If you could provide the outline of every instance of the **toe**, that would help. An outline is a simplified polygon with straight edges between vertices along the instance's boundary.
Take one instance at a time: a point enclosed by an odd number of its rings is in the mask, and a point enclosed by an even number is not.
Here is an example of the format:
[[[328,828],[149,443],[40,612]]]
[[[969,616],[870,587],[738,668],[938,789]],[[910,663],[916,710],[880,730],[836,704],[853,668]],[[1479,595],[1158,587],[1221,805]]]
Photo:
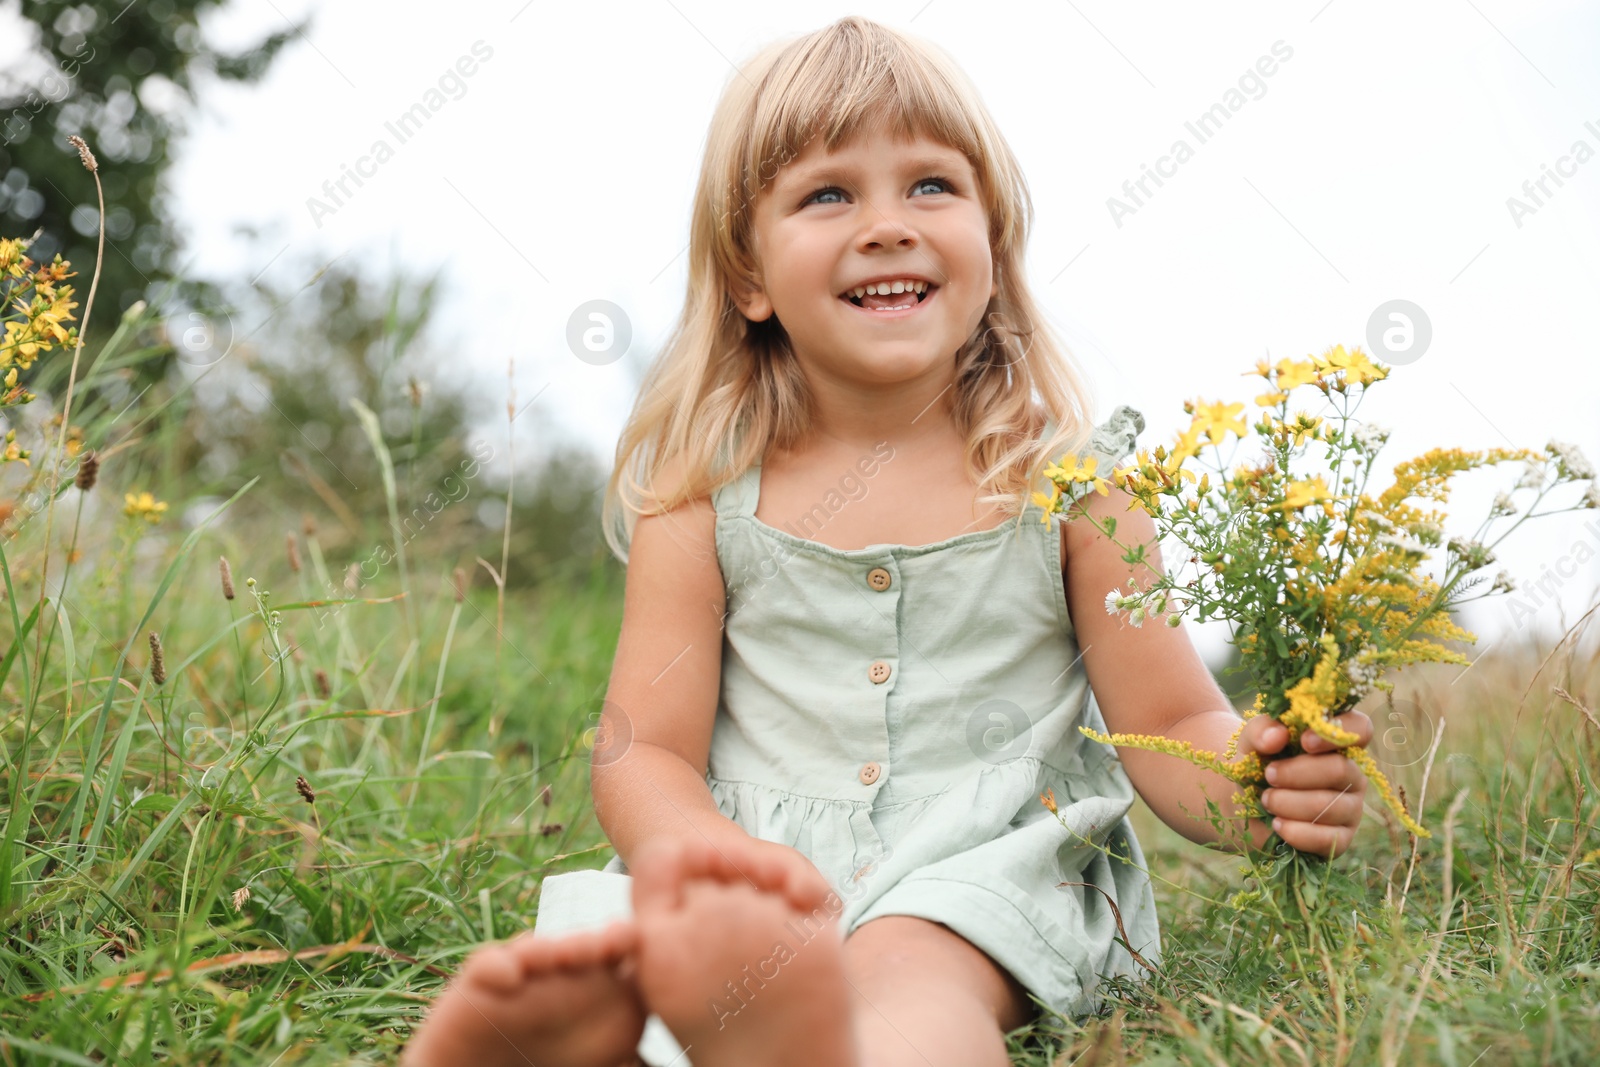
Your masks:
[[[724,882],[743,881],[750,875],[752,869],[761,867],[748,857],[733,857],[724,849],[703,838],[685,840],[682,853],[684,878],[709,878]]]
[[[522,977],[521,964],[516,951],[506,945],[490,945],[478,949],[469,956],[460,971],[460,981],[465,984],[499,993],[507,993],[516,989]]]
[[[642,917],[681,907],[685,868],[684,841],[670,839],[650,842],[640,848],[629,868],[633,877],[632,890],[632,901],[634,912]]]
[[[509,943],[510,950],[515,953],[524,975],[530,977],[550,971],[559,965],[558,950],[565,937],[530,934],[520,935]]]
[[[603,962],[616,962],[635,950],[637,942],[637,928],[634,923],[628,920],[616,920],[603,930],[600,935],[599,955]]]

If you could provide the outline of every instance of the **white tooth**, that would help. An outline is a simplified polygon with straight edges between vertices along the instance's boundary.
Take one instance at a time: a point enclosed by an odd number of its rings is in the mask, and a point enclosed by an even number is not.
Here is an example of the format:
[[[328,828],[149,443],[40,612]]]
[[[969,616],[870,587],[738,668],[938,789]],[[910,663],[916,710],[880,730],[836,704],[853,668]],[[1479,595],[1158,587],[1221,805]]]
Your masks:
[[[859,298],[865,295],[869,290],[865,287],[858,287],[852,291],[855,297]]]
[[[918,294],[926,292],[927,284],[928,283],[920,281],[916,283],[915,290]]]
[[[891,292],[897,294],[905,291],[906,283],[898,280],[891,284]]]

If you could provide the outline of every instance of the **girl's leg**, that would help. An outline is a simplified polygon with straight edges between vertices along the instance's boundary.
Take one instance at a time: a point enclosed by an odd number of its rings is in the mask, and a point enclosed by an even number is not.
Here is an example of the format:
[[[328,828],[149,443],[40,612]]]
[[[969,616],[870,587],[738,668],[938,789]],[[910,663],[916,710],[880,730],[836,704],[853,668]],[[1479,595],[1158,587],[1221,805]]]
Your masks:
[[[1034,1015],[1034,1005],[1016,979],[977,948],[944,925],[908,916],[884,916],[861,925],[845,941],[845,967],[852,994],[855,1034],[862,1067],[1006,1067],[1010,1064],[1003,1034],[1026,1023]]]

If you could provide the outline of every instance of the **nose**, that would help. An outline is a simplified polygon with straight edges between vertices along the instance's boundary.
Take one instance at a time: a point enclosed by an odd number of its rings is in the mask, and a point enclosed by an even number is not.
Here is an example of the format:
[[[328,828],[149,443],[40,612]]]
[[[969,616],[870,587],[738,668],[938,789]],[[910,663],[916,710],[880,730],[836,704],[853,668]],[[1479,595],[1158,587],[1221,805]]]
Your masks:
[[[920,244],[920,236],[908,212],[903,211],[894,203],[883,205],[874,203],[863,214],[863,226],[857,240],[858,249],[862,251],[880,250],[884,248],[916,249]]]

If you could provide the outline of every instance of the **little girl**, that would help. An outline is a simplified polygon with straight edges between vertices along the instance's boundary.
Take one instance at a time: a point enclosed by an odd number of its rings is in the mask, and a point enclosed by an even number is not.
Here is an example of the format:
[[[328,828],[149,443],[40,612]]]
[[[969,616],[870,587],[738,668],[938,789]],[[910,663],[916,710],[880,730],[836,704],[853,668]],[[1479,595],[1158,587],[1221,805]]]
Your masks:
[[[1291,846],[1324,855],[1347,851],[1361,817],[1365,779],[1342,753],[1308,733],[1304,753],[1272,764],[1266,822],[1236,818],[1220,839],[1205,805],[1237,817],[1233,783],[1177,758],[1092,743],[1077,727],[1171,736],[1220,752],[1241,724],[1179,625],[1130,625],[1104,610],[1106,594],[1137,574],[1081,512],[1118,519],[1120,539],[1155,541],[1152,519],[1118,489],[1072,501],[1076,513],[1048,513],[1041,468],[1069,453],[1092,457],[1103,476],[1132,451],[1144,419],[1126,405],[1092,427],[1083,383],[1034,302],[1023,268],[1031,202],[1017,163],[972,86],[943,52],[857,16],[763,51],[730,81],[710,129],[692,217],[687,304],[624,429],[606,499],[607,538],[628,567],[624,619],[591,769],[596,816],[617,853],[605,868],[546,878],[534,934],[474,952],[405,1051],[410,1065],[829,1065],[1002,1067],[1007,1033],[1046,1011],[1066,1017],[1096,1012],[1098,981],[1160,962],[1154,897],[1128,815],[1136,793],[1179,834],[1236,851],[1265,848],[1274,832]],[[1264,715],[1244,724],[1238,751],[1280,752],[1286,731]],[[1371,721],[1351,712],[1341,723],[1367,742]]]

